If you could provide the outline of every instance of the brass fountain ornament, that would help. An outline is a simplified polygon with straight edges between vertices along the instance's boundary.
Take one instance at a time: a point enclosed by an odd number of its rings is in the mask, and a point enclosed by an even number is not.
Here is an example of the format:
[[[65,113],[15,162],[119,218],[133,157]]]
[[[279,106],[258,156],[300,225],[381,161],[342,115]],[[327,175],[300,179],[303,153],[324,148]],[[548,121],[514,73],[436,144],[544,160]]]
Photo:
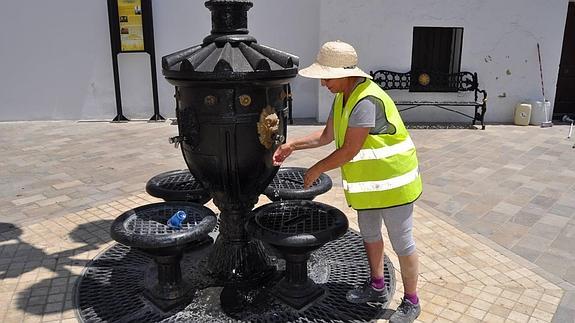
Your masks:
[[[276,136],[279,130],[280,121],[277,115],[274,110],[271,106],[267,106],[267,107],[263,109],[260,115],[259,121],[257,124],[257,131],[259,135],[259,140],[262,145],[267,149],[271,149],[274,143],[281,139]]]

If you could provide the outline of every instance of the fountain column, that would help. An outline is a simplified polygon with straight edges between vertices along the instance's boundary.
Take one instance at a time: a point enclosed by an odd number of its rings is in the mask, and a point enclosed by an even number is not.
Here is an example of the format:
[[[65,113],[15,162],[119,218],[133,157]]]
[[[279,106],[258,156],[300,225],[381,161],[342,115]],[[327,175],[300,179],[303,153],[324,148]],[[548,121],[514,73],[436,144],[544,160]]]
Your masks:
[[[253,5],[251,1],[241,0],[212,0],[205,3],[212,13],[212,29],[201,45],[190,47],[162,58],[163,73],[168,81],[176,87],[177,113],[179,136],[172,141],[180,143],[184,158],[190,171],[210,193],[220,211],[220,232],[208,260],[209,268],[223,285],[254,285],[273,271],[261,243],[250,238],[244,228],[249,215],[259,196],[272,180],[278,169],[272,163],[272,155],[278,145],[286,141],[287,127],[289,81],[297,75],[299,59],[295,56],[260,44],[249,33],[247,26],[247,12]]]

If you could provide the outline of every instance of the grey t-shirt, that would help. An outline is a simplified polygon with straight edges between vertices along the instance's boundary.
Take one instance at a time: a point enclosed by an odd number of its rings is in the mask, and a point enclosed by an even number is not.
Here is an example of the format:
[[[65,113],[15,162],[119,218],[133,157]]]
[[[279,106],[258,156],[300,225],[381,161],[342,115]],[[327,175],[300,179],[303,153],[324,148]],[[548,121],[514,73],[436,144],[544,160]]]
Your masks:
[[[371,127],[370,134],[381,134],[394,133],[395,131],[394,126],[388,123],[384,110],[385,108],[383,102],[375,97],[369,96],[361,100],[360,100],[352,111],[348,123],[348,127]],[[333,117],[333,102],[329,117]]]

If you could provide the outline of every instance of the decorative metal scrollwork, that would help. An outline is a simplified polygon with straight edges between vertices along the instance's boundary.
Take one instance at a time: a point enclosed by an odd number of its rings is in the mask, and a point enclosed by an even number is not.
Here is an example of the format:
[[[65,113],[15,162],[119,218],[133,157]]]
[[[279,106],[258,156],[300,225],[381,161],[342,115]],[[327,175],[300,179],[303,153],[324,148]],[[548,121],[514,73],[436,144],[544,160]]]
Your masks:
[[[453,81],[454,84],[457,84],[457,90],[460,91],[474,91],[478,89],[478,84],[477,75],[473,73],[469,72],[459,72],[461,73],[452,74],[452,77],[455,78]]]
[[[410,80],[411,82],[410,72],[405,73],[401,73],[384,70],[380,70],[375,72],[370,72],[370,74],[373,78],[373,81],[382,87],[382,88],[387,90],[392,89],[410,89]]]
[[[466,72],[453,73],[451,74],[422,71],[401,73],[385,70],[379,70],[370,74],[374,80],[382,89],[386,90],[397,89],[402,90],[409,89],[413,90],[411,83],[411,73],[418,81],[413,85],[420,89],[425,89],[425,91],[477,91],[479,85],[476,73]]]

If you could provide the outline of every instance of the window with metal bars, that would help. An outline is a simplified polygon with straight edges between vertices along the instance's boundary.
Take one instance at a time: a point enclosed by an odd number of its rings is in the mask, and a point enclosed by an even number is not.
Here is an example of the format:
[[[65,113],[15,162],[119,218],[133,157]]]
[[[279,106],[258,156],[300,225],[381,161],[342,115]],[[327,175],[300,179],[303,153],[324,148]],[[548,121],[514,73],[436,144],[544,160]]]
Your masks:
[[[417,92],[457,92],[457,78],[456,74],[460,72],[462,44],[463,44],[463,27],[414,27],[413,32],[412,62],[411,73],[410,91]]]

